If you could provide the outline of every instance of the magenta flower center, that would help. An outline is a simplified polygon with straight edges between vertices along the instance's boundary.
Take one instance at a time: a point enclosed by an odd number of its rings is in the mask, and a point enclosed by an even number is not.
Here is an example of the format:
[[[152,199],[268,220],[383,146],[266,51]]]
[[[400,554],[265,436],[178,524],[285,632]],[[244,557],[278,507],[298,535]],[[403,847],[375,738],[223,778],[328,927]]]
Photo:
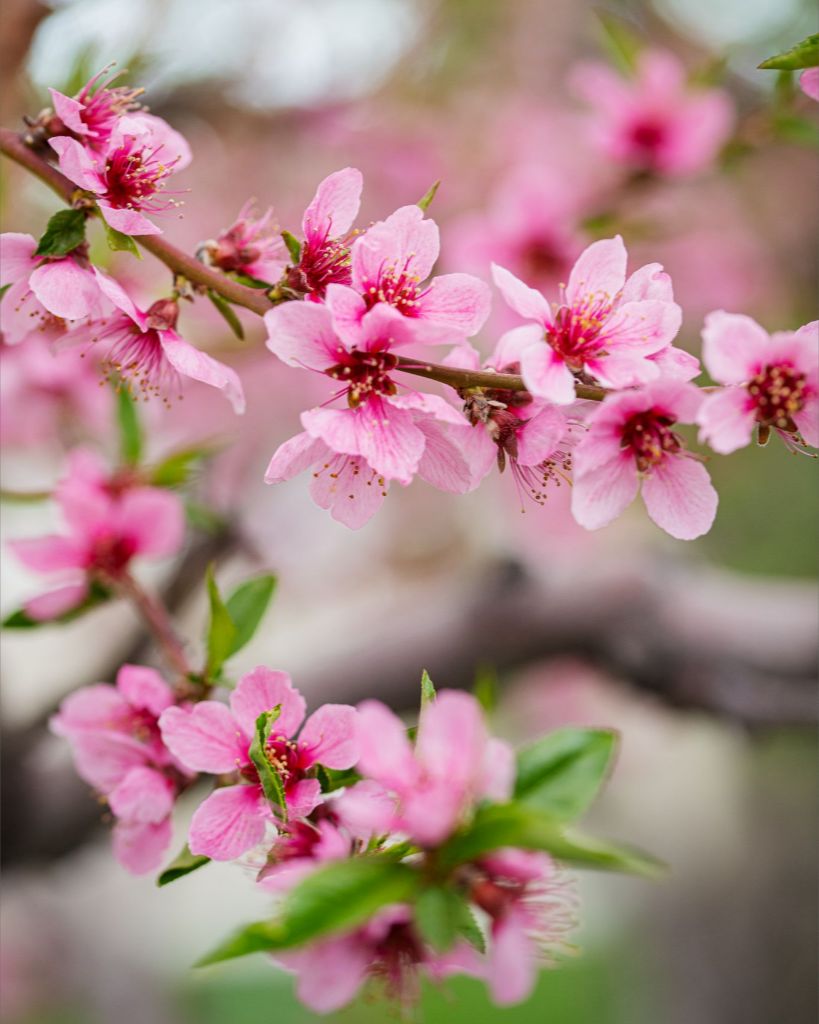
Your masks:
[[[672,417],[652,410],[632,415],[622,428],[621,448],[630,450],[635,459],[639,472],[646,473],[663,463],[668,456],[678,454],[684,446],[682,440],[671,428],[675,421]]]
[[[413,998],[417,981],[416,967],[425,961],[424,951],[411,925],[404,923],[394,923],[384,938],[378,943],[373,951],[371,974],[384,980],[389,996],[405,1004]]]
[[[106,577],[116,579],[122,576],[136,552],[136,546],[133,540],[126,536],[111,534],[105,534],[95,540],[89,556],[89,569]]]
[[[332,283],[351,284],[351,267],[350,247],[346,239],[329,239],[326,235],[322,238],[307,239],[303,242],[298,266],[290,268],[285,276],[285,283],[291,289],[302,294],[310,294],[323,299],[327,286]]]
[[[544,236],[529,239],[520,254],[520,261],[525,272],[522,276],[526,279],[530,278],[537,279],[554,276],[561,272],[566,266],[566,259],[564,253],[554,239]]]
[[[665,126],[660,122],[647,120],[636,123],[631,131],[631,141],[636,148],[642,151],[647,158],[651,157],[665,144],[667,133]]]
[[[325,371],[329,376],[346,384],[348,405],[354,409],[368,398],[380,395],[395,395],[397,388],[389,374],[398,364],[397,357],[388,351],[366,351],[355,349],[343,354],[339,363]]]
[[[165,164],[157,158],[156,151],[140,146],[135,138],[126,138],[124,143],[108,154],[102,176],[105,182],[107,200],[114,208],[145,209],[156,212],[165,209],[173,203],[170,199],[161,200],[155,195],[165,186],[165,180],[173,171],[175,160]]]
[[[547,326],[545,339],[559,355],[573,372],[581,372],[588,361],[605,354],[605,340],[600,336],[603,328],[612,310],[612,301],[610,296],[591,295],[573,307],[561,306],[557,311],[553,324]]]
[[[408,257],[402,268],[393,265],[382,269],[376,282],[365,287],[363,297],[368,310],[380,302],[388,303],[407,317],[417,317],[417,301],[427,291],[421,289],[420,277],[410,272],[410,261]]]
[[[766,365],[746,386],[754,405],[756,420],[762,425],[797,434],[798,429],[792,417],[804,407],[806,396],[806,379],[804,374],[787,365]]]

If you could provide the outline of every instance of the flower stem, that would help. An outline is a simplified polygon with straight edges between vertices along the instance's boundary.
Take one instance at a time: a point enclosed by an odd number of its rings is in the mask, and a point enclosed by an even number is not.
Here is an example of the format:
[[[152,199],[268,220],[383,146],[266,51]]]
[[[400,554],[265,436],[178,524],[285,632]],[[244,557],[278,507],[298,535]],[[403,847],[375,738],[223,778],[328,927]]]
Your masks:
[[[117,589],[137,610],[155,641],[166,663],[179,677],[178,688],[187,689],[192,670],[185,655],[182,643],[175,633],[168,611],[160,600],[147,592],[129,572],[116,580]]]

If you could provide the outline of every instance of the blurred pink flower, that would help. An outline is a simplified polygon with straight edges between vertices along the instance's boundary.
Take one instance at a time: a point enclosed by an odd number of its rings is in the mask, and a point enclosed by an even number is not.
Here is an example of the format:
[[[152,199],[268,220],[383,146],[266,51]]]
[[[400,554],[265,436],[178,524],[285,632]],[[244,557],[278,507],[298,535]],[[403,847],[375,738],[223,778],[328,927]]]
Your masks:
[[[215,241],[205,243],[203,247],[211,264],[226,272],[237,272],[261,280],[271,282],[278,280],[287,265],[287,250],[283,240],[277,232],[277,226],[273,220],[273,211],[270,207],[262,217],[253,217],[254,201],[249,199],[241,209],[235,222],[227,229],[221,232]]]
[[[811,67],[802,71],[799,77],[799,85],[804,94],[819,103],[819,67]]]
[[[53,88],[49,88],[55,112],[67,131],[80,139],[86,145],[96,150],[104,149],[120,118],[124,115],[139,109],[138,97],[143,93],[143,89],[111,85],[124,72],[108,75],[114,64],[109,64],[89,80],[72,99]],[[54,135],[61,135],[65,133],[51,130]]]
[[[571,76],[577,92],[585,98],[594,110],[593,131],[594,139],[607,156],[632,168],[670,176],[691,174],[705,169],[713,163],[732,130],[735,114],[730,96],[722,89],[698,87],[687,82],[685,67],[673,53],[662,50],[645,50],[639,55],[635,78],[628,79],[602,63],[580,64]]]
[[[684,442],[672,429],[676,422],[693,423],[704,395],[692,384],[676,380],[658,380],[639,389],[609,396],[587,420],[588,432],[575,449],[572,512],[578,522],[588,529],[597,529],[608,524],[621,514],[636,496],[642,480],[642,495],[649,515],[656,524],[678,540],[691,540],[707,532],[713,523],[718,499],[705,468],[684,446]]]
[[[755,426],[759,427],[761,439],[773,428],[791,449],[797,448],[804,442],[814,447],[819,446],[819,321],[814,321],[793,332],[778,332],[770,335],[750,317],[719,310],[708,315],[703,333],[703,359],[711,376],[726,387],[706,397],[699,410],[700,439],[722,454],[728,454],[749,443]]]

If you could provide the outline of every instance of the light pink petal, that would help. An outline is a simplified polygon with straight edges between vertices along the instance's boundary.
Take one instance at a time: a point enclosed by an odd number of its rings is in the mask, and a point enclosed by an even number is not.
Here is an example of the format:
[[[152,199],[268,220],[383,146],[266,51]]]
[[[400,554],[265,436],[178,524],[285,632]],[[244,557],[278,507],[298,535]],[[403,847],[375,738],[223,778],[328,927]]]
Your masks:
[[[134,544],[136,554],[152,557],[162,557],[174,554],[179,550],[184,540],[185,530],[184,508],[177,495],[157,488],[139,487],[124,493],[116,508],[116,524],[121,534],[130,538]]]
[[[709,445],[715,451],[725,456],[750,443],[756,418],[754,407],[746,390],[741,387],[728,387],[706,397],[699,410],[697,420],[700,427],[699,437],[701,442]]]
[[[484,715],[477,701],[471,694],[449,690],[439,692],[436,700],[425,705],[421,712],[415,750],[415,756],[431,777],[445,779],[455,788],[469,786],[481,774],[488,736]]]
[[[268,334],[267,347],[287,365],[323,371],[337,364],[347,353],[347,349],[334,331],[330,309],[323,304],[310,302],[287,302],[270,310],[263,316]]]
[[[552,455],[566,432],[567,422],[565,415],[555,406],[545,406],[528,419],[517,433],[518,454],[517,459],[521,466],[537,466]]]
[[[66,136],[59,136],[48,139],[50,147],[57,153],[60,171],[74,183],[81,188],[96,194],[102,193],[105,187],[101,179],[98,169],[100,158],[96,157],[79,142]]]
[[[303,779],[286,789],[286,800],[289,813],[291,817],[299,818],[308,816],[321,801],[321,785],[317,779]]]
[[[161,345],[165,356],[170,364],[181,374],[223,391],[232,406],[235,413],[242,414],[245,409],[245,401],[243,389],[239,376],[232,368],[219,361],[185,341],[172,330],[158,332]]]
[[[625,284],[626,274],[627,254],[621,235],[610,239],[603,239],[593,243],[580,255],[571,272],[566,290],[566,297],[570,306],[578,306],[587,296],[606,297],[613,301]]]
[[[704,534],[711,528],[716,514],[718,498],[705,467],[694,459],[683,457],[669,457],[643,481],[642,493],[648,514],[655,523],[678,540],[691,540]]]
[[[380,783],[373,780],[364,780],[357,783],[332,800],[331,806],[341,825],[355,838],[368,842],[372,837],[385,835],[392,831],[395,817],[396,803]]]
[[[624,78],[608,65],[598,62],[581,62],[574,67],[571,77],[572,88],[578,95],[610,117],[617,117],[623,108],[631,103],[632,87]]]
[[[47,621],[62,616],[78,606],[88,596],[88,582],[84,581],[73,584],[68,584],[31,599],[25,602],[24,609],[29,617],[37,621]]]
[[[710,375],[719,382],[725,384],[737,384],[746,382],[764,366],[768,353],[770,342],[767,332],[751,318],[744,315],[727,313],[721,310],[707,314],[702,334],[703,342],[703,361]]]
[[[77,732],[70,736],[77,774],[86,782],[103,793],[109,793],[120,783],[133,768],[144,766],[147,758],[146,748],[136,740],[121,733],[114,732],[106,733],[89,730],[82,732]]]
[[[614,347],[613,351],[602,357],[587,360],[586,369],[601,384],[605,387],[620,389],[641,384],[646,384],[659,378],[660,374],[659,366],[644,353],[627,348],[618,348]]]
[[[290,677],[287,673],[260,666],[242,676],[236,688],[230,695],[230,706],[237,723],[249,738],[255,734],[257,718],[264,712],[273,710],[277,705],[282,708],[273,730],[274,734],[289,738],[295,735],[304,718],[306,703],[300,692],[293,685]]]
[[[359,211],[361,194],[363,186],[363,177],[360,171],[349,167],[327,176],[319,185],[315,195],[305,211],[302,224],[305,239],[337,238],[349,231]]]
[[[576,400],[574,377],[560,356],[550,345],[544,343],[527,347],[521,354],[521,373],[528,390],[537,397],[545,399],[559,405],[568,405]]]
[[[603,328],[600,337],[605,340],[607,350],[611,351],[614,347],[627,346],[639,350],[646,355],[657,351],[670,344],[679,331],[682,320],[682,309],[675,303],[656,300],[641,300],[619,304]]]
[[[78,319],[88,316],[100,316],[103,310],[99,288],[92,273],[79,267],[72,258],[47,263],[35,270],[30,276],[30,286],[35,295],[45,308],[55,315],[70,320]]]
[[[138,766],[131,769],[121,781],[108,795],[109,806],[116,817],[134,822],[147,823],[159,823],[167,817],[173,809],[175,790],[171,781],[159,772],[146,766]]]
[[[126,664],[118,670],[116,682],[117,689],[132,707],[149,711],[158,718],[163,711],[174,703],[173,691],[156,670],[145,666]]]
[[[359,752],[358,770],[364,775],[368,776],[390,789],[400,792],[412,786],[419,770],[403,724],[383,703],[373,700],[367,700],[358,705],[357,723]]]
[[[421,416],[416,419],[416,425],[425,436],[425,447],[417,471],[419,476],[434,487],[449,493],[466,493],[476,485],[472,464],[465,449],[472,437],[472,427],[465,422],[456,426],[440,423],[428,416]]]
[[[802,71],[799,77],[799,84],[801,89],[807,96],[819,103],[819,67],[811,67]]]
[[[661,377],[669,377],[685,381],[691,381],[700,375],[701,368],[699,359],[683,349],[670,345],[648,357],[658,367]]]
[[[365,525],[380,507],[390,484],[361,458],[335,455],[321,471],[316,474],[311,484],[310,493],[317,505],[330,511],[334,519],[351,529],[358,529]]]
[[[533,324],[525,324],[512,329],[506,332],[501,336],[493,353],[488,361],[488,365],[502,373],[509,367],[520,363],[524,352],[531,347],[536,347],[544,343],[544,332],[540,326]]]
[[[506,269],[493,263],[491,268],[493,281],[500,291],[504,299],[511,309],[526,320],[533,320],[544,326],[552,322],[551,310],[547,301],[541,293],[526,285]]]
[[[621,297],[621,302],[625,303],[646,300],[657,300],[665,302],[673,302],[673,288],[670,276],[664,272],[662,264],[652,263],[643,266],[629,276],[622,290]]]
[[[356,347],[371,351],[383,351],[415,343],[426,344],[434,344],[452,340],[452,332],[446,326],[430,324],[420,320],[403,316],[397,309],[386,303],[378,303],[364,315],[356,334]]]
[[[579,473],[576,467],[573,484],[571,509],[575,520],[586,529],[597,529],[607,525],[620,515],[636,496],[640,484],[634,459],[628,452],[624,452],[586,473]]]
[[[76,100],[66,96],[54,88],[49,88],[54,111],[67,128],[79,135],[88,135],[89,131],[81,116],[85,106]]]
[[[266,812],[260,787],[253,785],[238,785],[218,789],[205,799],[193,815],[190,826],[188,840],[192,854],[207,856],[216,861],[227,861],[235,859],[259,843],[264,837],[269,816]]]
[[[491,309],[491,296],[488,285],[469,274],[455,273],[435,277],[417,302],[416,315],[451,327],[459,334],[469,338],[478,332],[485,323]]]
[[[367,310],[366,302],[353,288],[337,283],[330,283],[327,287],[325,295],[325,306],[330,311],[332,318],[332,326],[336,334],[348,345],[356,344],[360,335],[359,325]]]
[[[694,423],[700,407],[706,395],[700,388],[685,381],[668,378],[660,378],[647,385],[641,390],[645,408],[655,408],[662,409],[675,420],[685,423]]]
[[[139,310],[122,286],[112,278],[94,267],[93,270],[96,281],[100,289],[108,300],[118,309],[128,317],[144,331],[147,329],[146,325],[147,315]]]
[[[806,400],[802,409],[791,415],[806,443],[813,447],[819,447],[819,398],[815,395]]]
[[[332,769],[344,770],[352,767],[358,759],[358,743],[356,729],[356,711],[351,705],[325,704],[316,710],[306,721],[299,737],[298,746],[305,749],[313,763],[318,763]]]
[[[27,538],[8,542],[8,547],[23,565],[36,572],[49,573],[67,569],[85,568],[87,560],[87,548],[79,539],[57,535],[48,535],[40,538]]]
[[[481,370],[481,356],[478,350],[472,345],[467,342],[458,345],[451,350],[441,361],[442,365],[451,367],[476,371]],[[543,336],[540,332],[538,336]]]
[[[428,277],[438,257],[440,245],[438,228],[434,221],[426,218],[419,207],[413,205],[399,208],[385,220],[373,224],[362,237],[355,242],[352,252],[352,265],[353,283],[362,292],[372,287],[378,288],[382,275],[408,273],[421,282]]]
[[[462,784],[456,785],[443,778],[423,779],[413,787],[403,792],[397,829],[407,833],[422,846],[433,847],[439,845],[450,836],[459,824],[467,802],[467,791]]]
[[[55,495],[64,519],[77,540],[85,539],[92,544],[101,531],[109,532],[115,525],[117,504],[111,495],[105,488],[106,478],[95,481],[82,471],[78,472],[72,463],[67,474],[59,483],[55,491]]]
[[[186,139],[161,118],[144,111],[139,111],[128,114],[126,131],[131,131],[136,124],[146,130],[150,137],[145,143],[150,146],[156,159],[167,166],[173,166],[174,172],[182,170],[191,163],[192,155]],[[120,126],[126,124],[126,118],[120,118]]]
[[[172,838],[172,826],[170,818],[158,823],[142,823],[126,821],[118,821],[114,827],[112,839],[114,856],[120,864],[133,874],[140,875],[155,870],[160,867]]]
[[[297,975],[296,991],[300,1002],[316,1013],[325,1014],[341,1008],[352,1000],[364,982],[373,956],[372,950],[357,934],[323,942],[303,950],[278,956],[277,960]]]
[[[660,169],[670,174],[684,175],[701,171],[711,165],[730,136],[735,118],[735,107],[729,95],[721,90],[711,89],[698,94],[692,91],[678,108],[672,121],[666,144],[659,156]]]
[[[487,979],[493,1001],[498,1005],[513,1005],[526,999],[532,991],[537,977],[538,955],[533,940],[529,937],[530,923],[525,911],[513,905],[501,920],[494,925],[487,969]]]
[[[0,285],[6,285],[23,278],[28,278],[37,262],[33,255],[38,243],[31,235],[17,232],[5,232],[0,234]]]
[[[164,744],[178,760],[190,770],[219,774],[229,773],[249,763],[248,750],[251,733],[243,733],[227,707],[215,701],[207,700],[190,707],[170,707],[163,712],[158,722]]]
[[[104,219],[111,227],[120,232],[132,236],[154,235],[162,233],[161,229],[154,224],[140,212],[131,209],[114,207],[102,200],[97,203]]]
[[[265,482],[269,484],[287,481],[315,464],[327,451],[327,447],[322,441],[318,440],[303,432],[291,438],[280,446],[273,455],[265,473]]]
[[[50,719],[50,728],[55,734],[70,737],[78,732],[93,730],[98,731],[121,730],[128,719],[130,709],[127,702],[116,688],[108,684],[94,684],[80,689],[71,694],[62,701],[58,713]]]
[[[515,753],[510,745],[494,737],[490,737],[486,746],[481,772],[477,784],[475,795],[479,798],[483,798],[499,802],[510,800],[513,793],[517,769]]]

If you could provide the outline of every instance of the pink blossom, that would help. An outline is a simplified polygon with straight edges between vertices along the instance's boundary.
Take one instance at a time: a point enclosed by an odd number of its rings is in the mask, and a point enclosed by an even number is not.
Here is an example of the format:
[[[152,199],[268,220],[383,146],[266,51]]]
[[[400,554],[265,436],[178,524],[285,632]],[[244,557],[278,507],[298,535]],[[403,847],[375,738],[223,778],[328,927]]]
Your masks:
[[[324,704],[309,717],[299,732],[306,711],[305,702],[287,674],[260,667],[244,675],[229,698],[230,708],[210,699],[187,708],[169,708],[159,719],[163,740],[172,752],[189,770],[236,777],[236,783],[216,789],[197,809],[190,825],[189,844],[192,851],[219,860],[232,860],[261,842],[274,817],[249,754],[258,716],[279,706],[280,712],[269,741],[267,755],[282,779],[290,817],[307,816],[320,802],[320,783],[306,774],[318,763],[333,769],[350,769],[359,755],[355,732],[355,709],[346,705]]]
[[[81,142],[95,150],[104,149],[121,117],[139,109],[138,99],[144,89],[111,85],[124,71],[106,77],[114,64],[109,64],[89,80],[74,97],[70,98],[53,88],[49,89],[56,114],[67,132],[79,138]],[[64,131],[55,131],[51,128],[54,135],[63,135]]]
[[[52,731],[68,739],[72,746],[78,774],[105,797],[116,820],[113,835],[114,854],[124,867],[137,875],[158,867],[171,839],[171,813],[176,795],[188,783],[189,775],[174,759],[162,742],[157,723],[161,713],[174,703],[174,694],[158,673],[149,668],[126,664],[119,670],[115,686],[100,684],[84,687],[67,697],[50,723]]]
[[[669,176],[686,175],[704,170],[712,164],[731,133],[735,115],[731,99],[724,90],[696,86],[687,81],[686,70],[677,57],[668,51],[646,50],[639,55],[635,77],[628,80],[609,67],[598,63],[582,64],[575,71],[573,78],[578,93],[586,99],[594,111],[592,126],[595,141],[607,156],[630,167]]]
[[[797,449],[803,444],[819,447],[819,322],[814,321],[793,332],[778,332],[770,335],[750,317],[718,311],[708,314],[703,332],[703,359],[711,376],[726,387],[706,397],[699,410],[700,439],[723,455],[749,444],[755,425],[763,442],[772,428],[790,448]]]
[[[38,573],[62,575],[60,588],[30,600],[24,607],[33,619],[46,620],[63,615],[78,605],[88,596],[90,584],[96,580],[104,585],[116,584],[128,574],[133,559],[139,557],[160,558],[175,554],[184,539],[184,513],[180,498],[166,491],[146,486],[127,476],[109,476],[96,454],[86,450],[76,449],[69,454],[68,472],[55,489],[55,498],[68,528],[68,533],[11,541],[9,547],[26,567]]]
[[[368,700],[358,706],[359,771],[396,796],[398,803],[391,830],[405,832],[423,846],[437,846],[452,833],[480,799],[504,800],[510,796],[514,777],[514,754],[506,744],[488,735],[482,711],[476,699],[467,693],[445,690],[422,709],[415,746],[411,745],[402,722],[381,702]]]
[[[646,265],[626,279],[627,252],[620,236],[591,244],[576,261],[559,304],[550,305],[543,295],[523,283],[502,267],[493,264],[493,278],[511,309],[533,324],[517,329],[516,343],[524,382],[532,394],[558,404],[569,404],[575,400],[575,374],[586,374],[607,387],[620,388],[649,381],[661,375],[656,356],[669,348],[681,325],[681,309],[672,299],[669,281],[650,289],[648,279],[662,274],[658,264]]]
[[[815,101],[819,102],[819,67],[811,67],[802,71],[799,77],[799,85],[803,93]]]
[[[233,369],[182,339],[175,330],[179,304],[173,299],[158,300],[146,311],[139,310],[122,287],[116,281],[94,268],[94,274],[101,290],[118,312],[98,323],[79,326],[70,333],[73,341],[86,341],[104,346],[105,351],[100,360],[104,373],[129,387],[136,396],[159,396],[168,404],[170,397],[181,389],[181,378],[186,377],[219,389],[231,403],[236,413],[242,413],[246,405],[240,379]]]
[[[487,285],[468,274],[448,274],[427,280],[438,258],[440,247],[438,227],[417,205],[402,207],[385,220],[373,225],[353,243],[351,251],[351,287],[336,285],[328,289],[326,300],[333,314],[337,332],[348,342],[355,342],[360,334],[359,326],[368,311],[381,304],[386,304],[417,324],[416,338],[422,342],[453,341],[475,334],[485,322],[490,308],[490,297]]]
[[[360,170],[348,167],[330,175],[320,183],[313,198],[305,211],[302,222],[303,240],[297,265],[288,269],[281,283],[291,292],[318,300],[323,299],[328,285],[332,283],[348,284],[351,278],[350,262],[351,229],[359,210],[363,181]]]
[[[321,864],[349,857],[353,847],[352,837],[337,827],[330,817],[322,817],[314,822],[301,820],[287,823],[286,830],[279,834],[267,854],[267,862],[258,875],[259,885],[268,892],[278,893],[287,891],[311,873]],[[319,805],[313,814],[314,818],[327,807],[327,803]]]
[[[256,279],[273,282],[278,279],[287,265],[287,250],[273,219],[273,211],[270,207],[261,218],[253,216],[254,200],[249,200],[243,206],[231,227],[220,233],[216,240],[204,244],[203,248],[211,264],[226,272],[237,272]]]
[[[159,118],[143,113],[120,116],[101,152],[95,152],[68,135],[49,138],[49,144],[57,154],[59,167],[63,174],[78,186],[94,195],[103,217],[109,226],[128,235],[160,234],[160,230],[143,213],[159,213],[177,204],[164,190],[169,177],[189,164],[191,157],[188,145],[184,138]]]
[[[19,343],[33,332],[62,331],[66,321],[101,316],[109,308],[94,275],[83,246],[62,257],[40,257],[34,255],[38,242],[28,234],[8,232],[0,235],[0,285],[10,285],[0,301],[0,315],[2,319],[3,339],[8,344]]]
[[[656,524],[677,539],[691,540],[709,531],[716,513],[717,497],[704,466],[685,449],[683,440],[672,430],[676,422],[690,423],[695,420],[702,398],[701,392],[688,382],[675,380],[658,380],[639,389],[607,397],[587,421],[588,432],[575,449],[572,512],[578,523],[588,529],[596,529],[606,525],[622,513],[636,496],[642,480],[642,495],[649,515]]]

